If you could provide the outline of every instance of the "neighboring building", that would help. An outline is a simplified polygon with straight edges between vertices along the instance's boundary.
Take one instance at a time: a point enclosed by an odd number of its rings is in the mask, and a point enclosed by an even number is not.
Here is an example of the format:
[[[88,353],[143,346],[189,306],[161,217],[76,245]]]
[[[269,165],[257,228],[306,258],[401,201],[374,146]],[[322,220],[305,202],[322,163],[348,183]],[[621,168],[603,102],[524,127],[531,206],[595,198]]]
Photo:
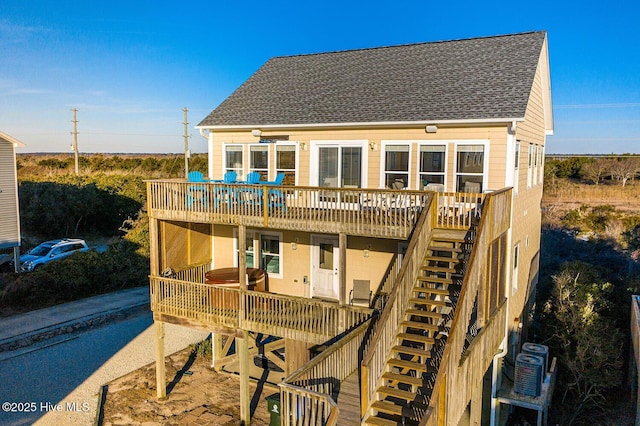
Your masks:
[[[154,181],[148,183],[150,228],[152,309],[158,333],[157,356],[162,361],[165,321],[214,331],[214,365],[229,363],[228,349],[233,336],[242,379],[241,416],[248,421],[248,349],[253,332],[282,337],[287,378],[281,385],[283,424],[297,417],[320,417],[328,424],[475,424],[505,420],[495,397],[505,356],[512,362],[525,337],[528,316],[538,278],[544,145],[553,127],[546,32],[531,32],[512,35],[272,58],[197,126],[208,141],[210,182]],[[268,284],[252,286],[244,273],[239,273],[239,289],[207,285],[207,269],[256,267],[268,271]],[[235,172],[239,180],[251,179],[256,171],[265,182],[283,176],[282,184],[239,185],[220,182],[227,172]],[[350,305],[350,294],[362,292],[372,291],[370,307]],[[165,396],[166,381],[163,362],[157,362],[158,396]],[[343,391],[355,382],[356,402]],[[325,349],[310,362],[312,345]]]
[[[19,249],[21,244],[20,233],[20,223],[16,161],[15,148],[25,146],[23,143],[10,136],[0,132],[0,217],[2,217],[2,221],[0,221],[0,249],[13,248],[13,257],[16,273],[19,269]]]

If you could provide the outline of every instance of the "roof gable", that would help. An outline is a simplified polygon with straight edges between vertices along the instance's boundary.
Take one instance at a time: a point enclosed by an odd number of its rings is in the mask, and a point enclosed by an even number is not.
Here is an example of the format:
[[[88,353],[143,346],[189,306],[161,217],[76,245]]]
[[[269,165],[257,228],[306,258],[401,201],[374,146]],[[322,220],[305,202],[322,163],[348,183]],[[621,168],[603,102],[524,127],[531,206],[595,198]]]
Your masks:
[[[208,127],[362,123],[514,119],[524,117],[536,69],[546,37],[545,31],[511,35],[315,54],[272,58],[266,63],[200,123],[199,127]]]

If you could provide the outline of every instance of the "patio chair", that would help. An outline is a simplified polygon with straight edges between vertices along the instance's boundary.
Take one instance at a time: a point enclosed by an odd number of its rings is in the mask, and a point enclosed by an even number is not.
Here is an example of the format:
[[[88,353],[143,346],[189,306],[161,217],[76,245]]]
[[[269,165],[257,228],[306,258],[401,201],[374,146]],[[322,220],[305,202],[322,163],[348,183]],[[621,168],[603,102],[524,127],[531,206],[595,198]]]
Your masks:
[[[207,185],[202,184],[200,185],[188,185],[187,190],[187,207],[192,208],[195,203],[200,203],[204,205],[208,204],[209,200],[209,193]],[[203,173],[199,171],[190,171],[187,176],[187,182],[202,183],[207,182],[204,178]]]
[[[262,188],[255,186],[257,187],[244,187],[238,188],[234,194],[240,203],[254,204],[262,202],[261,201]],[[245,183],[249,185],[255,185],[260,183],[261,175],[259,172],[255,171],[248,174]]]
[[[480,193],[480,183],[467,181],[464,185],[464,193]]]
[[[231,207],[232,199],[231,188],[227,186],[217,186],[215,192],[215,204],[217,209],[221,201],[223,201],[226,199],[229,207]],[[231,184],[237,182],[237,173],[234,171],[227,171],[223,177],[223,183]]]
[[[351,305],[358,304],[356,305],[370,306],[372,292],[370,289],[370,280],[365,280],[353,279],[353,287],[350,293],[349,300],[349,304]]]
[[[269,208],[274,207],[281,207],[286,213],[285,193],[280,189],[269,189],[268,192]],[[284,173],[278,173],[275,180],[270,182],[264,182],[264,184],[269,185],[273,185],[278,186],[282,185],[285,175]]]

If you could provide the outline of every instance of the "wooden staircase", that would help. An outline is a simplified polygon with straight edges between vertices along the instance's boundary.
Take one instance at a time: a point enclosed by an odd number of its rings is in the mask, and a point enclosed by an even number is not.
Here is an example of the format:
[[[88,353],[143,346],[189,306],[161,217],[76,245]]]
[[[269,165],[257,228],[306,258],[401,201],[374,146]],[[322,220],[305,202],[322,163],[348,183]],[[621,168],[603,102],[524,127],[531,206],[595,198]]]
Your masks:
[[[445,346],[461,287],[465,257],[468,253],[463,248],[470,246],[462,234],[458,236],[433,236],[423,261],[420,275],[416,281],[396,337],[396,341],[386,362],[381,383],[376,391],[376,399],[370,406],[363,423],[367,425],[417,425],[421,417],[426,411]]]

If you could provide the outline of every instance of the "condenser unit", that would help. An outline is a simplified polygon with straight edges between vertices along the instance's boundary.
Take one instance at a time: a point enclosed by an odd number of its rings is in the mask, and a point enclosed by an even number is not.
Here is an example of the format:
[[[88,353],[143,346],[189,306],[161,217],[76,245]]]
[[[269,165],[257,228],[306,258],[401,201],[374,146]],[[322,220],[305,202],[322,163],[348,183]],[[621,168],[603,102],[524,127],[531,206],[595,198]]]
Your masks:
[[[543,377],[544,359],[540,356],[521,353],[516,356],[514,392],[532,397],[536,397],[540,396],[541,392]]]
[[[544,361],[544,368],[543,372],[547,373],[549,366],[549,349],[547,346],[539,344],[527,342],[523,344],[521,353],[532,355],[536,355],[542,357]]]

